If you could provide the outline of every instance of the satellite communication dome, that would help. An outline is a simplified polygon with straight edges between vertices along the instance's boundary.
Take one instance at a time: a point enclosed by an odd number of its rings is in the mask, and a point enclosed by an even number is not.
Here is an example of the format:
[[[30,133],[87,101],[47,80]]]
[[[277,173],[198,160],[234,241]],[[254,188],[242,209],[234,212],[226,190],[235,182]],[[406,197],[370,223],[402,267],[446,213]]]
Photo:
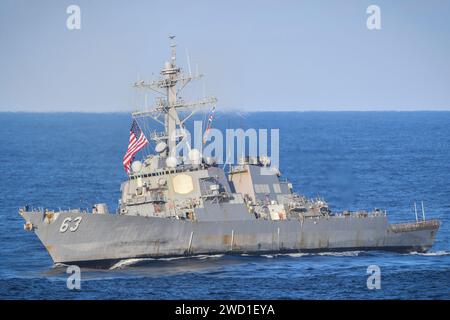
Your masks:
[[[197,164],[200,162],[200,154],[199,150],[195,149],[191,149],[188,154],[189,159],[192,163]]]
[[[132,171],[134,172],[138,172],[142,169],[142,165],[141,161],[134,161],[131,166]]]
[[[166,163],[167,167],[174,168],[176,167],[177,163],[177,159],[174,157],[169,157],[166,159]]]
[[[155,150],[157,153],[161,153],[166,150],[167,146],[168,145],[164,142],[160,142],[156,145]]]

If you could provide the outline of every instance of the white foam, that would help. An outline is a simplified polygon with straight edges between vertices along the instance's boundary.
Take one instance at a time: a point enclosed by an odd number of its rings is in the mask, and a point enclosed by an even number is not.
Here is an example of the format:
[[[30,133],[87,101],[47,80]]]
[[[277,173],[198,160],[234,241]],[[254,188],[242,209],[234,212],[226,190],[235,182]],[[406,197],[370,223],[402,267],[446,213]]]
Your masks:
[[[124,268],[124,267],[133,265],[140,262],[145,261],[171,261],[176,260],[193,258],[202,260],[212,258],[218,258],[223,257],[223,254],[217,254],[215,255],[206,255],[184,256],[173,257],[163,258],[135,258],[125,259],[121,260],[108,269],[112,270]]]
[[[279,255],[283,255],[291,257],[296,258],[309,255],[309,253],[290,253],[286,254],[281,254]]]
[[[222,254],[217,254],[215,255],[202,255],[194,256],[194,257],[202,260],[212,258],[219,258],[225,256]]]
[[[442,251],[430,252],[421,253],[417,252],[412,252],[409,254],[413,255],[430,256],[445,256],[450,255],[450,252],[441,250]]]
[[[336,257],[343,256],[357,256],[362,252],[360,251],[344,251],[342,252],[324,252],[318,253],[318,255],[323,256],[338,256]]]
[[[119,269],[120,269],[127,266],[133,265],[139,262],[144,261],[151,260],[155,260],[151,258],[132,258],[130,259],[125,259],[121,260],[108,269],[112,270]]]
[[[56,263],[51,267],[54,268],[68,267],[70,265],[67,265],[63,263]]]
[[[208,255],[204,254],[204,255],[183,256],[174,257],[164,258],[155,258],[155,260],[164,261],[169,261],[183,259],[198,259],[202,260],[210,258],[219,258],[223,256],[223,254]]]
[[[168,261],[184,259],[190,258],[190,256],[180,256],[176,257],[169,257],[165,258],[161,257],[160,258],[156,258],[153,260],[164,261]]]
[[[294,258],[297,258],[305,256],[312,256],[316,255],[325,256],[357,256],[359,255],[361,251],[347,251],[343,252],[332,252],[310,253],[303,252],[295,253],[287,253],[267,254],[257,255],[241,254],[241,256],[259,256],[267,258],[274,258],[279,257],[286,256]]]

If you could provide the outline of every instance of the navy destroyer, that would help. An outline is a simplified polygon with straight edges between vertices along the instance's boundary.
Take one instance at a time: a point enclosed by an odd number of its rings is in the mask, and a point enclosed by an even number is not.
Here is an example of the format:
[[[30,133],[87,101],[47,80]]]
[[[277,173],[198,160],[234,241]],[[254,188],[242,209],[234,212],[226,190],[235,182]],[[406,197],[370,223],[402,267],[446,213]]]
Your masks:
[[[150,82],[138,81],[133,86],[142,89],[150,89],[161,94],[153,109],[137,111],[132,114],[136,122],[154,119],[163,125],[164,131],[147,133],[148,139],[155,142],[155,152],[139,161],[132,161],[135,153],[148,141],[137,123],[133,124],[130,137],[131,153],[123,160],[128,173],[128,179],[122,183],[118,209],[111,214],[105,204],[95,204],[90,212],[79,209],[63,210],[34,209],[26,206],[18,210],[25,221],[24,229],[35,232],[55,263],[97,266],[109,265],[121,260],[132,258],[188,256],[202,254],[257,254],[303,252],[364,250],[383,250],[399,252],[425,252],[432,246],[440,224],[438,220],[418,220],[410,222],[390,224],[385,211],[332,212],[324,199],[309,199],[294,192],[290,182],[281,178],[279,170],[263,171],[270,166],[270,157],[243,157],[226,171],[212,157],[202,157],[200,152],[192,147],[185,156],[178,156],[173,152],[185,137],[185,122],[194,112],[182,116],[181,110],[195,110],[203,106],[210,106],[216,103],[216,98],[205,98],[195,102],[185,102],[179,96],[180,91],[198,75],[184,74],[176,64],[176,47],[172,39],[171,59],[165,63],[158,79]]]

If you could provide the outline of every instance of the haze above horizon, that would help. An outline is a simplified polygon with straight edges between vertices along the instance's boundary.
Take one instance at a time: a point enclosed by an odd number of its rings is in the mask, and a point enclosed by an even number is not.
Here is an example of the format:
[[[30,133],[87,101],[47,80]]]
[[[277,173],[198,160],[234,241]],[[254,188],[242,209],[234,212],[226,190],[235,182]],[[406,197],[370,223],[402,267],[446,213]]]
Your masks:
[[[218,96],[218,111],[431,111],[450,110],[450,18],[450,2],[435,1],[331,0],[318,3],[312,0],[275,2],[271,1],[247,2],[232,1],[211,3],[203,0],[194,2],[173,1],[169,3],[158,1],[88,1],[84,0],[58,1],[3,0],[0,4],[0,111],[53,112],[128,112],[142,106],[143,96],[135,93],[131,86],[136,79],[154,79],[170,55],[168,34],[176,35],[178,65],[187,70],[187,53],[191,59],[192,70],[197,67],[206,77],[183,95],[186,100],[204,95]],[[81,30],[70,30],[66,27],[67,7],[74,4],[81,8]],[[366,8],[373,3],[381,8],[381,30],[368,30]]]

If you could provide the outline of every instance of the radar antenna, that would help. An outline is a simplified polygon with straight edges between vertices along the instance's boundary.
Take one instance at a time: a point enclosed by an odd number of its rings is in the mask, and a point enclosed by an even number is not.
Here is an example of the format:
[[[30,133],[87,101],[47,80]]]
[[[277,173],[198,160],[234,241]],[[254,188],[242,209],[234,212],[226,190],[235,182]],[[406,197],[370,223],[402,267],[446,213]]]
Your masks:
[[[177,67],[176,62],[176,49],[175,36],[171,35],[169,37],[170,41],[171,55],[170,61],[165,62],[163,69],[161,70],[159,79],[148,82],[141,80],[134,83],[134,87],[138,89],[149,89],[161,95],[156,97],[154,106],[148,109],[133,112],[132,117],[139,118],[150,117],[165,127],[164,132],[153,132],[149,138],[158,142],[163,141],[167,144],[167,149],[160,156],[171,157],[176,157],[176,147],[179,141],[186,137],[184,123],[201,108],[213,105],[218,101],[215,97],[205,97],[197,101],[186,102],[178,96],[188,83],[194,80],[200,79],[203,75],[197,71],[195,75],[191,75],[189,60],[189,74],[184,74],[181,68]],[[181,108],[185,108],[191,111],[181,120],[178,111]]]

